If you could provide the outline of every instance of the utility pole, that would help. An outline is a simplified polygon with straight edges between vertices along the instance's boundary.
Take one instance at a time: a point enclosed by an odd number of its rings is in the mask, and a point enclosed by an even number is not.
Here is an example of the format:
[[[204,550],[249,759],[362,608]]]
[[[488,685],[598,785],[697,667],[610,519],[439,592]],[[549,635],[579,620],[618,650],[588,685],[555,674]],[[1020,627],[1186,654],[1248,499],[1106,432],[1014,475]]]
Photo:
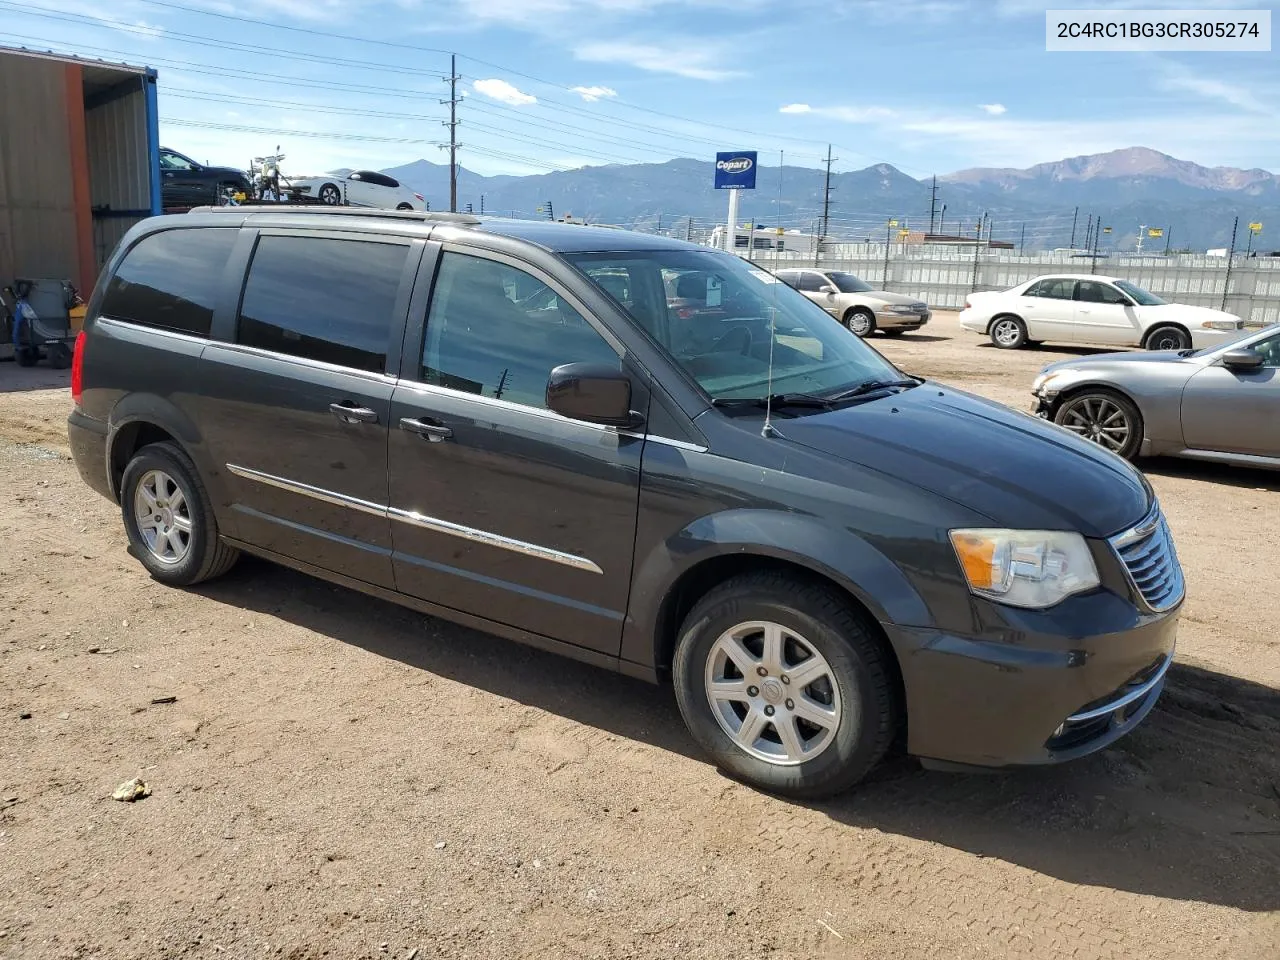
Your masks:
[[[971,292],[976,291],[977,287],[979,260],[983,230],[987,218],[987,214],[984,210],[982,217],[979,221],[977,226],[975,238],[975,247],[971,288]]]
[[[930,224],[929,233],[934,234],[936,206],[937,208],[937,178],[935,174],[932,179],[930,218]]]
[[[693,219],[691,215],[687,219],[685,240],[690,243],[692,239],[692,225]]]
[[[662,213],[660,212],[657,216],[657,220],[655,233],[660,235],[662,230]]]
[[[1073,219],[1070,244],[1069,247],[1073,251],[1075,247],[1075,243],[1078,215],[1078,205],[1074,208],[1073,215]]]
[[[1141,255],[1145,234],[1147,229],[1147,225],[1143,224],[1139,226],[1139,231],[1136,246],[1136,254],[1140,256]]]
[[[938,230],[938,235],[944,235],[945,231],[945,216],[947,209],[947,204],[944,202],[941,206],[941,210],[939,219]]]
[[[1100,216],[1094,224],[1093,233],[1093,241],[1091,265],[1091,274],[1096,274],[1097,261],[1098,257],[1100,236],[1102,231]]]
[[[829,143],[827,156],[825,161],[826,169],[824,191],[823,211],[821,229],[818,239],[819,243],[826,238],[829,228],[829,223],[831,166],[835,159],[832,155],[832,149]]]
[[[503,370],[498,384],[494,391],[494,399],[501,399],[503,394],[505,391],[509,375],[509,368]]]
[[[480,196],[480,213],[482,216],[485,212],[485,195],[482,193]]]
[[[1025,221],[1021,226],[1021,236],[1019,246],[1019,256],[1022,256],[1024,248],[1025,242]]]
[[[1164,255],[1168,256],[1170,251],[1171,231],[1171,226],[1167,226],[1164,232],[1166,241]]]
[[[450,111],[450,119],[441,123],[449,128],[450,140],[449,144],[450,168],[450,212],[457,212],[457,151],[458,147],[456,133],[458,123],[456,107],[461,102],[457,95],[457,83],[460,78],[456,71],[456,56],[451,54],[451,62],[450,75],[446,80],[450,86],[450,98],[440,103],[449,105]]]
[[[890,243],[891,231],[897,224],[896,219],[888,219],[886,229],[886,239],[882,286],[886,291],[888,283],[888,274],[890,251]]]
[[[1085,240],[1085,250],[1092,250],[1093,218],[1091,214],[1088,217],[1088,221]]]
[[[1232,238],[1227,260],[1227,268],[1225,277],[1221,307],[1222,310],[1226,311],[1230,280],[1232,272],[1239,218],[1238,215],[1234,218],[1233,227]]]

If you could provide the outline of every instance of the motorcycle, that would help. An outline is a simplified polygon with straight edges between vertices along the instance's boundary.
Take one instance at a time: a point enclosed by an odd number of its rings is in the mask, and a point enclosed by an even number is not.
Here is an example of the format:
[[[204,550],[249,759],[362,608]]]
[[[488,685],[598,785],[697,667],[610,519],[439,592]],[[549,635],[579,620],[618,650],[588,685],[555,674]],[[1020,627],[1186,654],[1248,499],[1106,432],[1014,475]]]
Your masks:
[[[285,192],[280,185],[283,179],[287,186],[287,179],[281,173],[280,165],[286,156],[279,152],[279,145],[276,154],[253,158],[250,168],[250,177],[254,185],[258,200],[272,200],[280,203],[285,197]]]

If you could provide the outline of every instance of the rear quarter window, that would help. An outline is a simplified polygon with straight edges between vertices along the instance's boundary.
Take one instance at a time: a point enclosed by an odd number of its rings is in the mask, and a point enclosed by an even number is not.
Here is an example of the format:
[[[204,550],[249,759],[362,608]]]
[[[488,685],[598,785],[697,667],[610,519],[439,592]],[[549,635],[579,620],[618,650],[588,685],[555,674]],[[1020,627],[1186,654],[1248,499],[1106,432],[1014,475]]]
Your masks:
[[[201,228],[168,230],[147,235],[128,251],[109,283],[99,312],[102,316],[150,327],[204,337],[209,336],[219,283],[238,234],[235,228]]]

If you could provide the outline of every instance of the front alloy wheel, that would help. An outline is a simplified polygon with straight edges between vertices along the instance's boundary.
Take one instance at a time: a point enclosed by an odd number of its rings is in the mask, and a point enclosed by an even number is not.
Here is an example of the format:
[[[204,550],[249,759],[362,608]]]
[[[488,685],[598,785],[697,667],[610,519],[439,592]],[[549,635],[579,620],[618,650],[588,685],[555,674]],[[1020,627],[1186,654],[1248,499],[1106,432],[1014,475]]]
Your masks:
[[[777,571],[763,570],[731,578],[710,590],[689,612],[680,630],[671,668],[679,710],[692,735],[725,773],[765,790],[794,797],[815,798],[842,791],[862,779],[883,757],[900,728],[901,707],[892,653],[874,621],[830,584]]]
[[[1127,459],[1132,459],[1136,454],[1141,442],[1143,430],[1140,414],[1131,402],[1117,394],[1098,392],[1090,392],[1070,397],[1061,404],[1054,416],[1055,422],[1085,439],[1097,444]]]
[[[705,679],[707,695],[718,723],[739,748],[751,756],[773,764],[794,765],[816,757],[829,747],[841,718],[841,701],[831,668],[823,656],[799,634],[776,622],[750,621],[727,630],[716,640],[706,664]]]

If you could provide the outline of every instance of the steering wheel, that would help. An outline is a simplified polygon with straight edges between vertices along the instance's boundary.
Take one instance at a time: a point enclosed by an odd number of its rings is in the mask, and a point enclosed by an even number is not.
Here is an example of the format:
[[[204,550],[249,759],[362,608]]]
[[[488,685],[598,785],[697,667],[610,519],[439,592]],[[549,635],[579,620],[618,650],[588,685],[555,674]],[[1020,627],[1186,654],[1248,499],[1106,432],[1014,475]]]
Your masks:
[[[712,352],[732,352],[736,346],[736,352],[746,356],[750,355],[753,344],[753,337],[749,328],[745,324],[736,327],[718,340],[712,348]]]

